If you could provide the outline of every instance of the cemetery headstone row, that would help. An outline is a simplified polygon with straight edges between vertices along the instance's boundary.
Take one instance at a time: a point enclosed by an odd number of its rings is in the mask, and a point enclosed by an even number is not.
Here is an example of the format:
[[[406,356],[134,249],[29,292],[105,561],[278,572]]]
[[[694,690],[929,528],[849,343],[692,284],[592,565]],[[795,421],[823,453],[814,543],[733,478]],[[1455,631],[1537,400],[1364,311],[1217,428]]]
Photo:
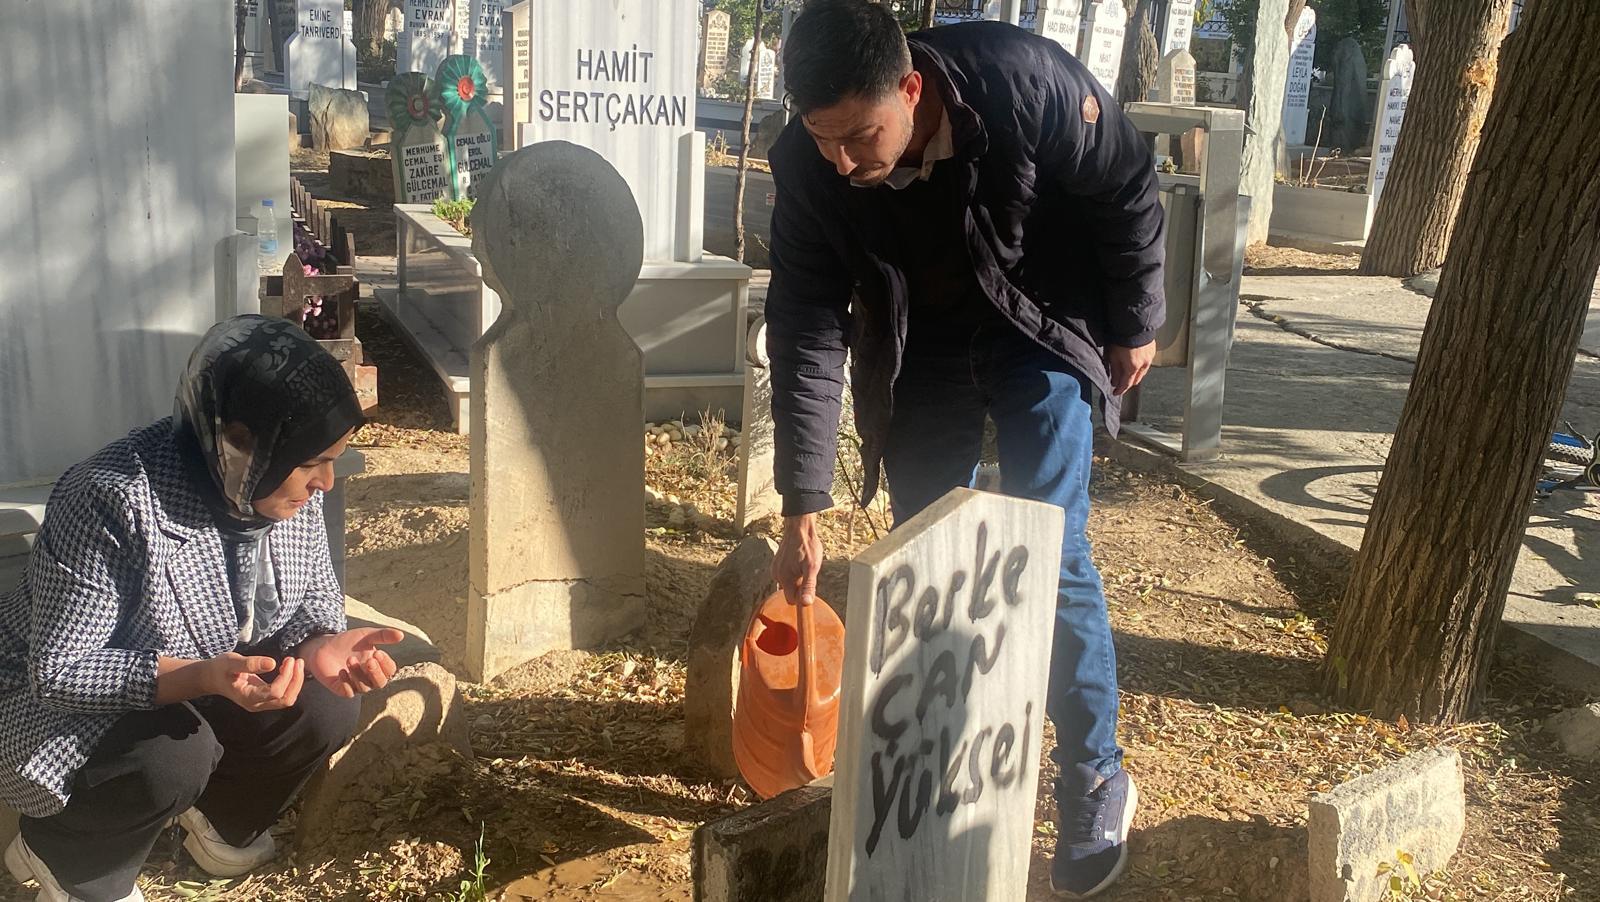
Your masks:
[[[488,93],[486,76],[474,58],[461,54],[444,57],[432,79],[418,72],[401,73],[389,82],[386,104],[394,130],[390,148],[396,198],[401,203],[427,203],[442,197],[457,199],[475,196],[477,184],[494,165],[498,154],[496,129],[487,112]]]
[[[475,59],[483,70],[490,91],[500,88],[503,47],[502,0],[404,0],[405,24],[397,43],[396,72],[435,72],[447,56],[464,55]]]
[[[1300,14],[1291,41],[1289,67],[1283,112],[1283,125],[1285,141],[1290,146],[1305,144],[1307,133],[1307,119],[1316,37],[1316,12],[1307,6]]]

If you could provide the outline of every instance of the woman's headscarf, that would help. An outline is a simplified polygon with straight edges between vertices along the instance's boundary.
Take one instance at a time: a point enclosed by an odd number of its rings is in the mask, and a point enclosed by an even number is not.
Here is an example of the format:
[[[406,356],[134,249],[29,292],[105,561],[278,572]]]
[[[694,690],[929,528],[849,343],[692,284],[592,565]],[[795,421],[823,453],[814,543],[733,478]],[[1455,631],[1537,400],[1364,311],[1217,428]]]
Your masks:
[[[272,522],[256,512],[253,504],[276,490],[292,471],[332,446],[365,419],[351,383],[339,363],[301,328],[286,320],[246,314],[221,322],[209,330],[193,353],[178,386],[173,425],[180,444],[208,470],[217,495],[209,499],[221,525],[242,529],[263,528]]]

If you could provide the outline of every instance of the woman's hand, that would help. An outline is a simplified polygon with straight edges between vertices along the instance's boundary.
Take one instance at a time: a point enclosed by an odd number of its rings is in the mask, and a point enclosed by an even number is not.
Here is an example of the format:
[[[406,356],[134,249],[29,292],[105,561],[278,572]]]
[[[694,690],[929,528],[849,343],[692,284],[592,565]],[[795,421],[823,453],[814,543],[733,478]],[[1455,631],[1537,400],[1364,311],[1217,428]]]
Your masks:
[[[244,710],[255,712],[285,709],[294,705],[304,683],[305,665],[301,660],[291,657],[278,661],[270,657],[241,655],[235,652],[228,652],[202,663],[204,694],[226,697]],[[270,684],[259,675],[278,670],[277,675]]]
[[[311,676],[337,695],[347,698],[384,687],[396,671],[397,666],[387,653],[377,646],[399,643],[404,637],[400,631],[392,628],[358,628],[335,634],[310,638],[299,646],[298,652]]]

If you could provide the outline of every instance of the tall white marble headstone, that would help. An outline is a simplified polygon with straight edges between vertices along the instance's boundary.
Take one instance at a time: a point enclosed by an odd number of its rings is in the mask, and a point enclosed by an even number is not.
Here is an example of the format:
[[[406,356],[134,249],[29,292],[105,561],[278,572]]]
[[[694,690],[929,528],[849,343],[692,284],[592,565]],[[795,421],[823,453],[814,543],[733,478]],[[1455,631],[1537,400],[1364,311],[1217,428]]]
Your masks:
[[[696,22],[702,9],[698,0],[610,0],[576,5],[560,0],[525,0],[536,45],[531,61],[532,119],[524,125],[518,143],[523,147],[545,140],[566,140],[595,150],[619,171],[633,192],[645,224],[645,260],[675,260],[679,209],[694,200],[681,187],[683,166],[703,166],[703,160],[683,158],[695,129]]]
[[[397,73],[414,72],[431,75],[450,52],[454,23],[453,0],[404,0],[405,23],[401,41],[397,46]]]
[[[846,645],[829,839],[826,898],[830,902],[882,900],[1018,900],[1026,897],[1045,697],[1065,518],[1057,506],[957,488],[859,555],[851,564]]]
[[[1035,33],[1054,40],[1069,52],[1076,56],[1079,51],[1082,0],[1040,0],[1035,20]]]
[[[453,0],[453,17],[451,54],[464,54],[469,52],[469,44],[472,34],[472,11],[471,6],[472,0]]]
[[[756,98],[762,100],[775,100],[777,64],[777,53],[770,48],[763,46],[759,53],[759,62],[757,76]]]
[[[1416,66],[1413,53],[1409,45],[1399,44],[1392,51],[1385,65],[1377,115],[1368,183],[1368,215],[1369,221],[1381,196],[1403,123]]]
[[[1085,64],[1100,82],[1107,92],[1114,95],[1120,70],[1128,16],[1122,0],[1101,0],[1092,5],[1089,14],[1089,27],[1083,59]]]
[[[285,43],[286,83],[291,94],[300,98],[305,98],[311,83],[352,90],[357,88],[354,45],[348,30],[342,0],[296,0],[296,30]]]
[[[532,38],[530,24],[531,12],[527,4],[508,5],[502,9],[502,85],[503,101],[500,139],[502,148],[509,151],[514,149],[523,124],[531,121],[533,109],[531,83]]]
[[[502,19],[502,0],[471,0],[471,22],[470,43],[465,52],[477,59],[484,73],[491,90],[498,90],[502,84],[501,69],[503,62]]]
[[[1308,6],[1302,10],[1291,39],[1289,64],[1283,112],[1283,126],[1286,144],[1293,146],[1305,144],[1309,101],[1316,36],[1316,12]]]
[[[1178,50],[1188,50],[1193,36],[1196,0],[1170,0],[1167,7],[1166,19],[1164,23],[1160,49],[1164,56]]]
[[[729,13],[723,10],[712,10],[705,15],[701,38],[703,55],[702,66],[708,83],[726,71],[728,63],[731,20]]]
[[[245,0],[245,18],[243,39],[245,48],[245,72],[248,76],[257,77],[277,67],[277,54],[274,50],[269,20],[262,0]]]

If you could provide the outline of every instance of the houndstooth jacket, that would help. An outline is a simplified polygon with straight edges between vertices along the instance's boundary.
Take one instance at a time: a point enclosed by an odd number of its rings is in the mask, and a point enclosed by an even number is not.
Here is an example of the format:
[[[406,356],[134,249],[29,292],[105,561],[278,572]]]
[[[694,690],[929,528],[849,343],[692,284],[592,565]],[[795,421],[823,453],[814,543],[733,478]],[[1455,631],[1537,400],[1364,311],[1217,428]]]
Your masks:
[[[173,442],[170,419],[131,433],[65,473],[56,484],[23,581],[0,601],[0,799],[22,814],[43,818],[63,809],[73,779],[110,726],[126,711],[155,708],[157,656],[205,660],[236,648],[240,625],[232,597],[222,539]],[[264,633],[290,649],[310,636],[345,630],[343,594],[331,567],[321,495],[317,494],[294,518],[272,525],[269,544],[282,603]]]

